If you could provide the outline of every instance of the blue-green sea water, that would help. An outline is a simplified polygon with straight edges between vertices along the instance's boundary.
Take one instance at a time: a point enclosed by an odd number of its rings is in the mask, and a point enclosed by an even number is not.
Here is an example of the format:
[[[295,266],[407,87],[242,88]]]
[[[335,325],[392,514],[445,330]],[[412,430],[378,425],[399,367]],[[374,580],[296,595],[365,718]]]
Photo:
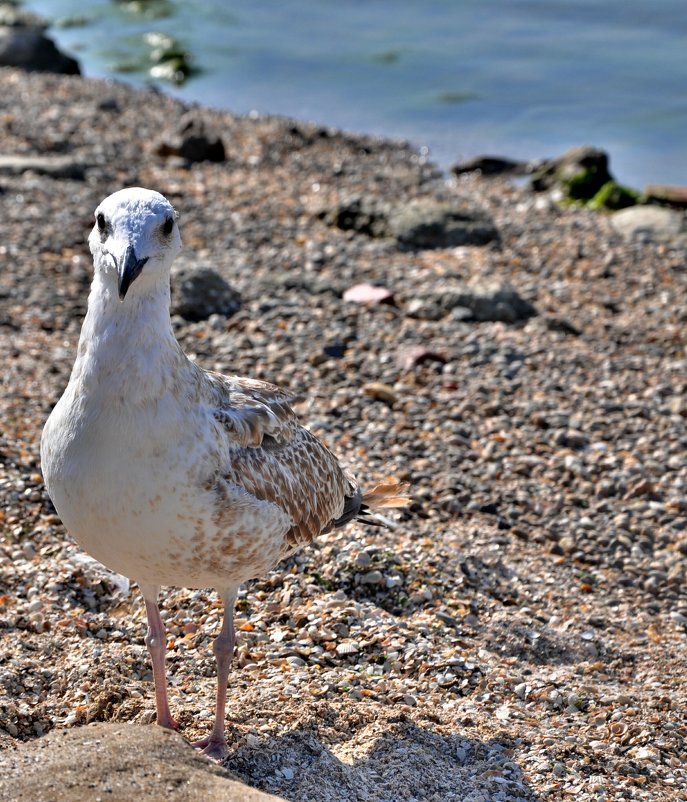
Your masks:
[[[462,158],[485,153],[524,158],[553,157],[572,145],[592,144],[609,150],[612,170],[620,180],[639,187],[647,183],[687,184],[687,0],[393,0],[134,0],[130,2],[111,0],[28,0],[27,7],[51,19],[83,23],[51,31],[61,47],[76,54],[86,75],[116,77],[139,84],[152,80],[142,63],[156,43],[145,34],[164,33],[190,54],[198,74],[179,87],[161,83],[173,95],[241,113],[253,110],[287,115],[341,128],[405,139],[429,148],[431,156],[444,167]],[[117,72],[118,67],[139,65],[139,71]]]

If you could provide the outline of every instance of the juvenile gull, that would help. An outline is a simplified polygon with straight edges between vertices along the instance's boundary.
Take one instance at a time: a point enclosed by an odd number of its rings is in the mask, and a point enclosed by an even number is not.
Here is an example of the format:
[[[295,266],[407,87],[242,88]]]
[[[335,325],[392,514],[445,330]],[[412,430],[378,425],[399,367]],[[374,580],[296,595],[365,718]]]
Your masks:
[[[136,581],[143,594],[148,622],[147,644],[152,660],[158,724],[175,730],[178,726],[169,709],[165,668],[166,635],[157,603],[161,585],[217,589],[224,603],[224,622],[213,644],[218,676],[216,715],[211,734],[195,745],[215,759],[227,755],[224,720],[227,683],[234,647],[233,609],[238,587],[244,581],[272,569],[279,561],[318,535],[355,519],[370,522],[370,509],[405,505],[398,483],[391,478],[364,495],[355,479],[340,466],[336,458],[297,420],[286,394],[269,383],[204,371],[185,356],[173,333],[169,317],[171,264],[182,247],[175,210],[161,194],[137,187],[115,192],[98,206],[89,242],[94,259],[94,276],[76,358],[67,388],[46,422],[41,441],[42,467],[47,489],[65,526],[84,549],[112,569]]]

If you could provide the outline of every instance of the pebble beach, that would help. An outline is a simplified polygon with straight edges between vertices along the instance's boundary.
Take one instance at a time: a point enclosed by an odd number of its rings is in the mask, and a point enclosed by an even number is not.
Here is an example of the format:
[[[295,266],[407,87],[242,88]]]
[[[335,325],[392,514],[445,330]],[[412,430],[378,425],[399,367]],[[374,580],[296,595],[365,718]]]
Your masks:
[[[293,393],[300,418],[369,486],[391,474],[410,484],[412,504],[383,529],[351,525],[330,534],[242,588],[237,605],[238,644],[228,688],[228,772],[248,785],[283,799],[317,802],[515,802],[519,800],[687,800],[687,591],[687,459],[686,254],[685,239],[655,241],[622,235],[608,214],[560,204],[550,192],[534,192],[522,181],[473,173],[448,177],[408,144],[349,134],[288,119],[214,111],[113,82],[0,69],[0,217],[0,342],[4,356],[0,403],[0,782],[3,799],[21,799],[22,755],[45,737],[103,722],[141,726],[155,720],[155,707],[141,595],[85,555],[65,532],[43,487],[39,456],[40,431],[69,378],[93,269],[86,242],[96,204],[124,185],[161,191],[177,208],[184,246],[177,265],[185,271],[212,269],[231,287],[231,304],[207,315],[175,306],[172,324],[185,351],[205,368],[267,380]],[[160,603],[167,630],[171,705],[189,741],[204,735],[214,714],[214,638],[222,607],[214,592],[169,588]],[[222,139],[224,160],[196,162],[174,144],[182,118]]]

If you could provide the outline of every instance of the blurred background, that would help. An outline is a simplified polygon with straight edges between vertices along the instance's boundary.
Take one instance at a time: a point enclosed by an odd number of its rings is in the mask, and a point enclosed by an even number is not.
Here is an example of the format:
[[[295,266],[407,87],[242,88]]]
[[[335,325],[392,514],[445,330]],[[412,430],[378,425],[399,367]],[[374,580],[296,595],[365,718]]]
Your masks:
[[[114,0],[31,0],[23,6],[50,19],[58,46],[77,55],[85,75],[115,77],[138,84],[156,82],[176,96],[233,111],[281,114],[351,130],[410,140],[444,167],[473,155],[494,154],[526,159],[556,156],[572,145],[591,144],[609,151],[613,171],[619,180],[639,188],[648,183],[687,184],[687,6],[684,0],[397,0],[252,0],[248,2],[225,0],[134,0],[125,3]]]

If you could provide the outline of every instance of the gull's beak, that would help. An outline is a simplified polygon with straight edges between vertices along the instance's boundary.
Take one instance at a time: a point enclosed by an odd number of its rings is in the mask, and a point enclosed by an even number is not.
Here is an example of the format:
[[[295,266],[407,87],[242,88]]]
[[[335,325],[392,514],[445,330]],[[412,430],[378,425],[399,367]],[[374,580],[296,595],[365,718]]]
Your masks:
[[[118,292],[120,300],[124,300],[130,286],[137,277],[148,260],[148,257],[141,259],[137,257],[132,244],[127,244],[124,256],[117,261],[118,283]]]

